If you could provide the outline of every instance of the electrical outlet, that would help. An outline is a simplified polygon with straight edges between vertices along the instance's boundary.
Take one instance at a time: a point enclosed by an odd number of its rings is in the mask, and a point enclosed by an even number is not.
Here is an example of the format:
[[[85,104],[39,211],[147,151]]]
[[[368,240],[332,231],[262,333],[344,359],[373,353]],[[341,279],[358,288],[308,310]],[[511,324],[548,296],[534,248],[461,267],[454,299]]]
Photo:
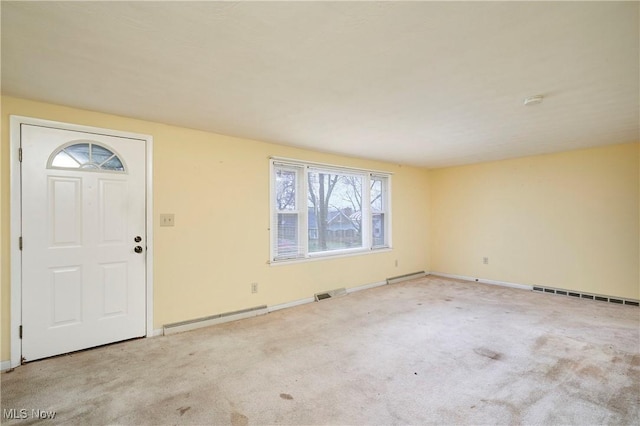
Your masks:
[[[485,264],[485,265],[489,263],[489,258],[487,257],[483,257],[483,264]]]
[[[255,294],[256,293],[258,292],[258,283],[254,282],[255,283],[251,283],[251,293]]]
[[[175,215],[173,214],[160,214],[160,226],[165,227],[173,227],[175,224]]]
[[[395,267],[398,267],[398,261],[396,258],[395,263]]]

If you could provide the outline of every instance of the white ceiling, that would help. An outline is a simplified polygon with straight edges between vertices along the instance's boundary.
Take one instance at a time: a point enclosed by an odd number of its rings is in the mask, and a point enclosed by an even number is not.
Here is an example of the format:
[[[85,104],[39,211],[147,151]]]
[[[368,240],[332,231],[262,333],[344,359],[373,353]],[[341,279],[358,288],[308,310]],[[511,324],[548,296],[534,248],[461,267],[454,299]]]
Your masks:
[[[2,2],[2,90],[4,94],[226,134],[347,155],[428,167],[441,167],[640,140],[639,2],[196,2]],[[543,104],[523,107],[524,96],[544,94]]]

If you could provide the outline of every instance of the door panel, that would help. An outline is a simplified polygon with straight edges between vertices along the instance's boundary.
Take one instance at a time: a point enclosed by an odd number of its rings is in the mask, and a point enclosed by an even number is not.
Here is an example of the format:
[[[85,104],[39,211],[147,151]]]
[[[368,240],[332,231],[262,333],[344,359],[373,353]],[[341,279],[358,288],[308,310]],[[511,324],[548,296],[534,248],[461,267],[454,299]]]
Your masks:
[[[104,294],[103,318],[106,317],[120,315],[126,315],[127,311],[128,277],[127,265],[124,261],[118,263],[104,264],[100,265],[101,269],[101,282]]]
[[[59,268],[50,268],[51,288],[52,318],[51,327],[61,326],[65,326],[73,324],[78,324],[82,322],[82,270],[81,266],[70,266]]]
[[[127,197],[128,189],[126,183],[127,182],[103,179],[99,179],[99,195],[98,199],[99,205],[99,228],[100,234],[99,243],[102,245],[119,244],[125,244],[127,224]]]
[[[81,245],[82,214],[81,193],[81,179],[77,178],[48,177],[48,186],[49,212],[48,216],[50,233],[50,248],[66,246]]]
[[[145,252],[135,254],[134,247],[138,245],[145,247],[145,204],[145,141],[22,124],[21,139],[23,154],[22,171],[22,225],[23,229],[22,274],[22,323],[23,327],[22,356],[28,361],[146,335],[146,309]],[[136,236],[142,236],[142,243],[133,242]]]

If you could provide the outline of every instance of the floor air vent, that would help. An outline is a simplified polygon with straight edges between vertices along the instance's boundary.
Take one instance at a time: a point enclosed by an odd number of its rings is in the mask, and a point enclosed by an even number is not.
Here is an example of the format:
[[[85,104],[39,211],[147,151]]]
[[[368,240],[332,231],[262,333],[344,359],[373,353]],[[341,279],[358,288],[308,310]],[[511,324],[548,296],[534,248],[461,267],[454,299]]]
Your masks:
[[[316,301],[319,301],[335,297],[342,296],[347,294],[345,288],[342,288],[338,289],[325,292],[313,294]]]
[[[586,293],[581,293],[551,288],[542,287],[538,286],[534,286],[533,291],[544,293],[550,293],[558,295],[566,296],[590,300],[592,300],[617,304],[633,306],[640,306],[639,302],[635,300],[623,299],[605,296]]]

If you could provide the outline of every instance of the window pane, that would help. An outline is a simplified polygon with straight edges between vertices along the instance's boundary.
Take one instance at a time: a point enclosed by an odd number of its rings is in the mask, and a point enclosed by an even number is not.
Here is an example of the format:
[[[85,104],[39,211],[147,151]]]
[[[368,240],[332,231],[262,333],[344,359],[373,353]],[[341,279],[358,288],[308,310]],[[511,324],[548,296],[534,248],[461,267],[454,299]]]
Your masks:
[[[383,210],[383,188],[382,181],[378,178],[372,177],[371,184],[371,189],[370,193],[371,195],[371,207],[373,212],[379,212]]]
[[[375,247],[385,246],[385,217],[384,213],[372,213],[372,246]]]
[[[124,167],[122,163],[118,157],[114,156],[106,162],[102,164],[101,169],[107,170],[118,171],[124,171]]]
[[[298,214],[279,213],[277,216],[278,217],[277,230],[277,252],[276,257],[280,258],[287,257],[296,257],[298,254]]]
[[[308,172],[308,239],[309,253],[362,247],[362,193],[363,177],[338,174],[334,173]]]
[[[52,167],[71,168],[79,168],[80,164],[65,152],[61,151],[57,153],[52,162]]]
[[[287,170],[278,169],[276,172],[276,207],[278,211],[287,210],[296,210],[296,172]]]
[[[121,160],[109,149],[93,143],[79,143],[64,147],[56,153],[51,161],[50,167],[77,169],[79,168],[85,171],[95,171],[104,170],[124,172],[124,166]]]
[[[98,145],[92,144],[91,149],[91,161],[97,164],[101,164],[107,160],[115,154],[107,149]]]
[[[82,144],[77,144],[69,146],[63,150],[67,153],[77,161],[81,165],[88,163],[90,160],[90,153],[89,155],[90,145],[87,143],[80,143]]]

